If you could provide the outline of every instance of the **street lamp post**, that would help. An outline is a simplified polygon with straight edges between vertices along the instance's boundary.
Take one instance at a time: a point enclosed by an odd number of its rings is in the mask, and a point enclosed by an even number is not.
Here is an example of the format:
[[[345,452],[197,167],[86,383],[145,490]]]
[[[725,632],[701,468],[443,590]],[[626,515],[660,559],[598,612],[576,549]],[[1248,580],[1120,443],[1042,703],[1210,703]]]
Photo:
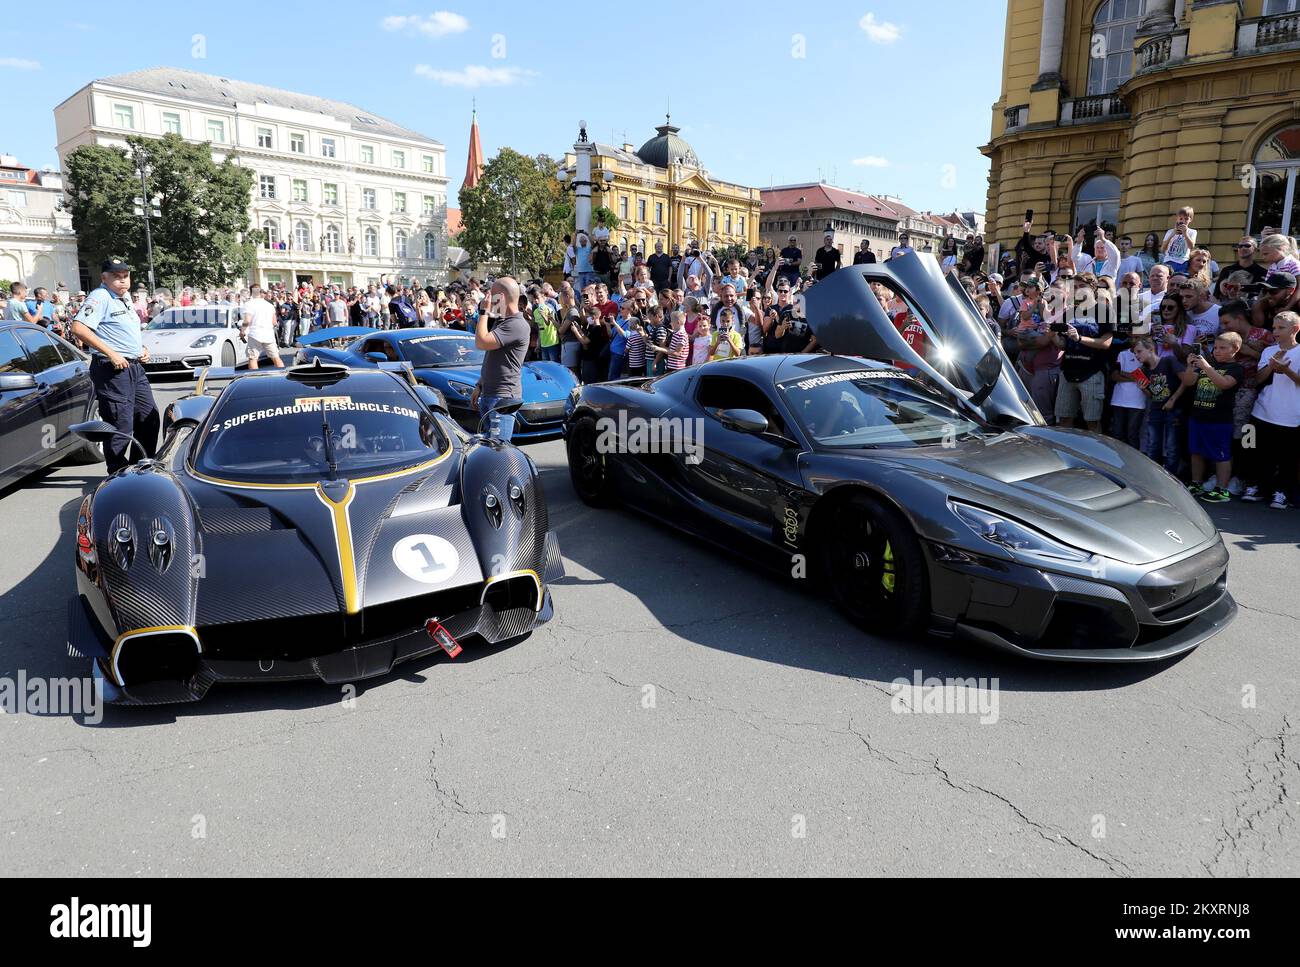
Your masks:
[[[509,213],[511,229],[508,235],[508,244],[510,248],[511,262],[511,276],[517,278],[517,252],[522,246],[522,234],[517,229],[517,222],[520,212],[515,208],[511,208]]]
[[[150,196],[147,178],[147,163],[138,148],[132,152],[141,183],[141,194],[134,199],[136,215],[142,217],[145,229],[148,266],[148,286],[151,297],[155,291],[155,282],[151,230],[151,217],[157,217],[161,215],[158,199]]]
[[[573,191],[575,195],[575,231],[589,234],[592,208],[592,188],[602,192],[613,190],[614,172],[604,171],[601,183],[592,181],[592,159],[595,154],[595,145],[588,140],[585,120],[580,122],[579,140],[574,144],[575,165],[572,174],[565,167],[557,170],[556,176],[563,190]]]

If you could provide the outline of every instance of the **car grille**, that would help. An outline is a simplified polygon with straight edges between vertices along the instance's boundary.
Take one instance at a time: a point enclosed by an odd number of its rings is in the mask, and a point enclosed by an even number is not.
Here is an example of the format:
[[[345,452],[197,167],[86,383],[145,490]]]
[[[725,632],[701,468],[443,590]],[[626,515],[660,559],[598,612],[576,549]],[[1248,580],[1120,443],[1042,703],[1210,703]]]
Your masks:
[[[523,406],[519,412],[529,424],[534,424],[560,420],[564,417],[565,402],[561,400],[551,402],[530,404]]]

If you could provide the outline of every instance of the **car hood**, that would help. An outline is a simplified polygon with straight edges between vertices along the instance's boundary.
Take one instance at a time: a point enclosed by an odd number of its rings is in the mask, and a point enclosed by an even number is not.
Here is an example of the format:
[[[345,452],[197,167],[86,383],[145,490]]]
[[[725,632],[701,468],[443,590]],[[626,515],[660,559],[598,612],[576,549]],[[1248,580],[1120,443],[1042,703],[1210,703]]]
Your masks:
[[[861,356],[884,361],[905,361],[928,376],[940,390],[955,398],[968,398],[982,387],[975,367],[990,351],[1001,361],[1002,371],[980,408],[985,418],[1002,425],[1044,425],[1044,420],[1002,348],[955,277],[944,275],[932,255],[908,253],[882,263],[845,266],[811,287],[805,296],[808,322],[820,346],[835,354]],[[869,287],[875,281],[906,297],[926,326],[926,358],[919,356],[905,341]]]
[[[558,364],[549,362],[526,362],[521,367],[521,391],[523,400],[527,403],[557,401],[565,400],[576,382],[568,370]],[[415,371],[421,375],[435,378],[441,388],[441,381],[454,380],[472,385],[478,381],[481,367],[474,365],[423,368]]]
[[[228,335],[234,337],[234,330],[218,327],[203,329],[174,329],[144,330],[141,334],[143,345],[152,352],[181,351],[189,348],[196,341],[207,334],[215,334],[219,339]]]
[[[1029,427],[979,440],[963,441],[952,447],[935,446],[906,450],[855,451],[860,459],[885,463],[941,489],[951,498],[979,505],[1030,525],[1067,544],[1130,564],[1149,564],[1188,551],[1215,538],[1217,531],[1210,519],[1182,485],[1139,452],[1117,441],[1079,431],[1040,427]]]
[[[197,622],[200,626],[269,617],[290,617],[331,612],[359,611],[396,600],[478,583],[484,576],[456,496],[460,459],[458,450],[424,473],[355,486],[349,499],[346,485],[319,493],[316,488],[242,488],[187,475],[186,486],[194,503],[202,534],[205,574],[199,585]],[[434,535],[457,549],[435,583],[415,579],[400,569],[393,549],[416,534]],[[262,579],[274,583],[273,575],[293,574],[293,581],[271,596],[249,585],[249,565],[253,560]],[[322,493],[347,501],[345,509],[334,513]],[[341,553],[340,539],[346,542],[348,558]]]

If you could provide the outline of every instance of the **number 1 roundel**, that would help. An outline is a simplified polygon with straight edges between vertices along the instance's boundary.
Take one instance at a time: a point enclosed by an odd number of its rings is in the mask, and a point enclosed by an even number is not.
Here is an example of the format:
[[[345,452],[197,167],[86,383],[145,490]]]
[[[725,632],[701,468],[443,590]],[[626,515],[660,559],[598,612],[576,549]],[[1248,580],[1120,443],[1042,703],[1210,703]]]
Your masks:
[[[403,574],[415,581],[428,584],[439,584],[451,579],[457,573],[459,566],[459,555],[454,545],[442,537],[426,534],[415,534],[404,538],[392,547],[392,556],[394,563]]]

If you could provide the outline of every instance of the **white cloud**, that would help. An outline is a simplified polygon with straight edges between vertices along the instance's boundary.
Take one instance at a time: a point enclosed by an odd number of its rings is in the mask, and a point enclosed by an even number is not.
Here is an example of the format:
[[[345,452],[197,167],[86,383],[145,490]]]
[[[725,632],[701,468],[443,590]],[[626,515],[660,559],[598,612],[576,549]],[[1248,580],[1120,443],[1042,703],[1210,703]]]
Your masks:
[[[889,166],[889,162],[887,158],[876,156],[865,156],[853,159],[852,164],[856,166],[860,166],[878,168],[884,168]]]
[[[16,69],[17,70],[38,70],[41,66],[39,62],[34,60],[10,57],[0,57],[0,67]]]
[[[439,37],[466,32],[469,28],[469,22],[463,15],[447,11],[438,11],[426,17],[415,15],[398,15],[384,17],[380,26],[387,31],[416,30],[430,37]]]
[[[443,86],[468,88],[509,86],[534,75],[534,72],[515,67],[489,67],[481,65],[468,65],[459,70],[445,70],[422,64],[415,67],[414,73],[418,76],[431,80]]]
[[[872,42],[880,44],[891,44],[898,40],[901,34],[901,28],[896,24],[886,21],[877,21],[874,14],[868,12],[859,22],[860,27]]]

